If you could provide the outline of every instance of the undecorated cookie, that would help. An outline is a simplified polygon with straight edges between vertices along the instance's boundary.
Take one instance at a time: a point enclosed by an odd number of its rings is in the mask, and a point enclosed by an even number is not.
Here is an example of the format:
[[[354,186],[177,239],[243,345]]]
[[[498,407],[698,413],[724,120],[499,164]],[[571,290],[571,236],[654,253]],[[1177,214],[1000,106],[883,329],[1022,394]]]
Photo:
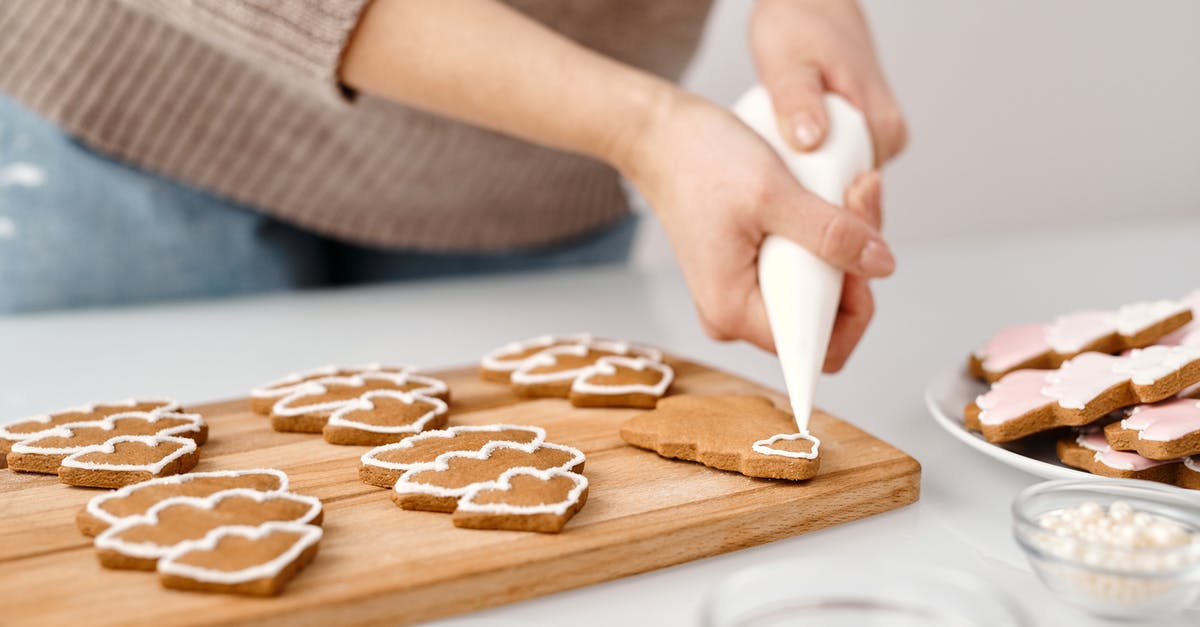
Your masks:
[[[443,430],[428,431],[405,438],[397,443],[377,447],[361,456],[359,474],[360,480],[370,485],[391,489],[404,472],[419,466],[432,463],[442,454],[455,451],[478,451],[490,442],[504,441],[527,446],[527,450],[533,450],[545,441],[545,431],[538,427],[502,424],[480,426],[468,425],[451,427]]]
[[[1110,445],[1117,450],[1134,451],[1147,458],[1158,460],[1170,460],[1193,455],[1200,455],[1200,402],[1193,399],[1176,399],[1153,405],[1140,405],[1133,408],[1125,419],[1108,425],[1105,429],[1105,435]]]
[[[133,412],[172,412],[180,409],[180,403],[170,399],[127,399],[113,402],[99,403],[65,409],[52,413],[26,417],[0,425],[0,468],[4,468],[6,464],[5,458],[14,443],[39,436],[56,427],[79,423],[94,422],[115,414]]]
[[[393,374],[378,372],[339,377],[320,378],[303,383],[294,391],[276,401],[271,410],[272,427],[278,431],[320,433],[331,415],[369,392],[380,390],[394,390],[438,398],[445,401],[450,393],[445,383],[438,379],[407,373]]]
[[[663,363],[642,357],[623,357],[612,356],[600,358],[594,365],[585,369],[571,384],[569,399],[573,405],[581,407],[620,407],[653,408],[659,399],[666,394],[674,378],[673,368]]]
[[[377,390],[366,393],[347,403],[332,414],[323,429],[324,440],[333,444],[373,446],[396,442],[410,435],[431,429],[439,429],[446,426],[448,407],[445,402],[436,398],[390,390]]]
[[[457,527],[480,529],[496,529],[550,533],[559,533],[566,523],[587,501],[588,479],[581,474],[557,468],[546,470],[520,467],[507,470],[495,481],[475,484],[460,498],[452,517],[453,522]]]
[[[202,539],[182,543],[166,553],[157,565],[162,586],[174,589],[242,594],[256,596],[270,596],[278,594],[287,583],[314,558],[323,532],[321,528],[313,525],[285,522],[270,522],[257,526],[224,526],[211,530]]]
[[[1095,352],[1084,353],[1066,362],[1056,370],[1018,370],[1007,375],[992,385],[990,390],[968,405],[964,412],[964,422],[968,429],[980,432],[989,442],[1006,442],[1059,427],[1086,425],[1118,409],[1141,403],[1153,403],[1175,395],[1200,381],[1200,347],[1174,346],[1153,346],[1118,357]]]
[[[97,449],[114,437],[131,435],[162,436],[175,436],[189,438],[199,445],[207,440],[208,427],[199,415],[193,414],[146,412],[125,412],[111,415],[98,421],[71,424],[39,432],[38,436],[14,443],[7,457],[9,467],[16,471],[57,474],[64,459],[71,455]]]
[[[401,374],[414,372],[416,368],[406,365],[390,365],[372,363],[360,365],[330,365],[288,375],[254,389],[250,393],[251,409],[260,414],[269,415],[272,407],[278,400],[301,389],[306,382],[327,378],[343,378],[368,373]]]
[[[81,450],[64,458],[58,471],[60,483],[85,487],[116,488],[160,477],[188,472],[196,466],[199,460],[198,448],[194,440],[181,437],[157,435],[121,436],[112,438],[99,445]]]
[[[263,492],[282,492],[288,489],[288,479],[286,473],[273,469],[253,469],[249,470],[229,470],[189,473],[145,481],[94,497],[77,515],[76,522],[81,532],[89,536],[95,536],[123,519],[143,515],[156,504],[168,498],[182,496],[203,498],[219,492],[236,488],[247,489]]]
[[[796,432],[796,424],[790,413],[777,409],[769,399],[759,396],[711,396],[679,395],[660,400],[656,409],[636,415],[622,425],[620,435],[629,444],[654,451],[665,457],[697,462],[715,468],[760,478],[799,480],[811,479],[819,471],[819,440],[810,434]]]

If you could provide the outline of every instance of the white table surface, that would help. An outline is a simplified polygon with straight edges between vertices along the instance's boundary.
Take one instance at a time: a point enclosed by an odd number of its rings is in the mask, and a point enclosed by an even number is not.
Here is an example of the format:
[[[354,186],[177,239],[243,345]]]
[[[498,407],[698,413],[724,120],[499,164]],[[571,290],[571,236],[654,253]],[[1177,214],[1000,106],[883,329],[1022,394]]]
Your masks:
[[[834,558],[861,563],[864,569],[883,559],[943,565],[975,573],[1020,600],[1044,625],[1091,624],[1089,617],[1056,601],[1032,575],[1009,535],[1009,505],[1015,493],[1038,480],[973,452],[938,429],[921,404],[923,386],[934,371],[960,360],[998,324],[1044,319],[1073,308],[1115,305],[1128,300],[1181,295],[1200,284],[1200,222],[949,243],[899,250],[899,273],[877,287],[878,317],[847,370],[821,383],[818,404],[909,452],[924,465],[920,502],[897,511],[762,546],[448,620],[444,625],[697,625],[706,593],[723,577],[745,567],[777,561]],[[653,271],[608,268],[276,295],[231,300],[0,318],[0,418],[15,417],[84,402],[140,395],[171,395],[190,403],[239,396],[258,383],[297,369],[331,362],[402,361],[432,368],[473,362],[485,351],[506,340],[548,332],[586,331],[646,341],[780,388],[783,382],[774,358],[745,345],[718,344],[706,338],[697,323],[683,281],[674,267]],[[1164,625],[1198,624],[1200,613],[1190,613]]]

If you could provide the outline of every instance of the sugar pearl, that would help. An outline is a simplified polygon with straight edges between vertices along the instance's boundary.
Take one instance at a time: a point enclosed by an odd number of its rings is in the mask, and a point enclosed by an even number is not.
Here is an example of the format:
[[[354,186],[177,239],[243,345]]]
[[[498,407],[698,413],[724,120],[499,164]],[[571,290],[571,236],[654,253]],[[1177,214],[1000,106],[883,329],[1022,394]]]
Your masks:
[[[1054,534],[1035,537],[1035,541],[1045,551],[1063,558],[1080,561],[1092,566],[1113,570],[1132,570],[1150,572],[1163,572],[1175,570],[1200,560],[1200,534],[1171,519],[1147,512],[1136,511],[1128,502],[1116,501],[1105,507],[1089,501],[1072,508],[1065,508],[1044,513],[1036,519],[1038,526]],[[1180,546],[1180,552],[1161,552],[1154,549],[1168,549]]]

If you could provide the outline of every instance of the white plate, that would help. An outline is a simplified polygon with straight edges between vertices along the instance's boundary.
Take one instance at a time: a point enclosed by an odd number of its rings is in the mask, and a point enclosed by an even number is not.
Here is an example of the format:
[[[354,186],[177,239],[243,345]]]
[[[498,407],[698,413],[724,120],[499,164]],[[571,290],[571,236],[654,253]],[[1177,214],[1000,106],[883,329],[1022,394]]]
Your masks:
[[[966,430],[962,416],[965,406],[988,389],[987,385],[971,377],[962,365],[942,371],[932,378],[926,388],[925,398],[927,406],[937,423],[950,434],[967,445],[1005,464],[1040,477],[1051,479],[1094,477],[1089,473],[1068,467],[1059,461],[1055,452],[1055,438],[1051,435],[1044,435],[1006,444],[994,444],[987,441],[980,434]]]

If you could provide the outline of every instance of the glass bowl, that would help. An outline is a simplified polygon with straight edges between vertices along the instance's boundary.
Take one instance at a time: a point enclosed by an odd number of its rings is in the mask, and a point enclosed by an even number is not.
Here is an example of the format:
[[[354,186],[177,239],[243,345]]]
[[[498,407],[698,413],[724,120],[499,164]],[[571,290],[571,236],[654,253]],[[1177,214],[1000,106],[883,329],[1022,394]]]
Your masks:
[[[1192,534],[1200,534],[1200,494],[1182,489],[1146,481],[1101,479],[1073,480],[1042,482],[1021,492],[1013,503],[1013,534],[1037,575],[1059,598],[1092,614],[1109,618],[1147,619],[1176,613],[1194,604],[1200,596],[1200,535],[1194,535],[1192,544],[1167,548],[1123,547],[1086,541],[1041,527],[1037,521],[1043,514],[1092,502],[1106,508],[1115,501],[1125,501],[1136,511],[1162,516],[1182,525]]]
[[[825,627],[885,625],[889,627],[922,626],[1020,627],[1031,624],[1020,608],[997,589],[968,573],[908,562],[852,559],[815,559],[774,563],[748,568],[723,579],[707,598],[704,610],[704,624],[708,627],[779,627],[808,625]]]

